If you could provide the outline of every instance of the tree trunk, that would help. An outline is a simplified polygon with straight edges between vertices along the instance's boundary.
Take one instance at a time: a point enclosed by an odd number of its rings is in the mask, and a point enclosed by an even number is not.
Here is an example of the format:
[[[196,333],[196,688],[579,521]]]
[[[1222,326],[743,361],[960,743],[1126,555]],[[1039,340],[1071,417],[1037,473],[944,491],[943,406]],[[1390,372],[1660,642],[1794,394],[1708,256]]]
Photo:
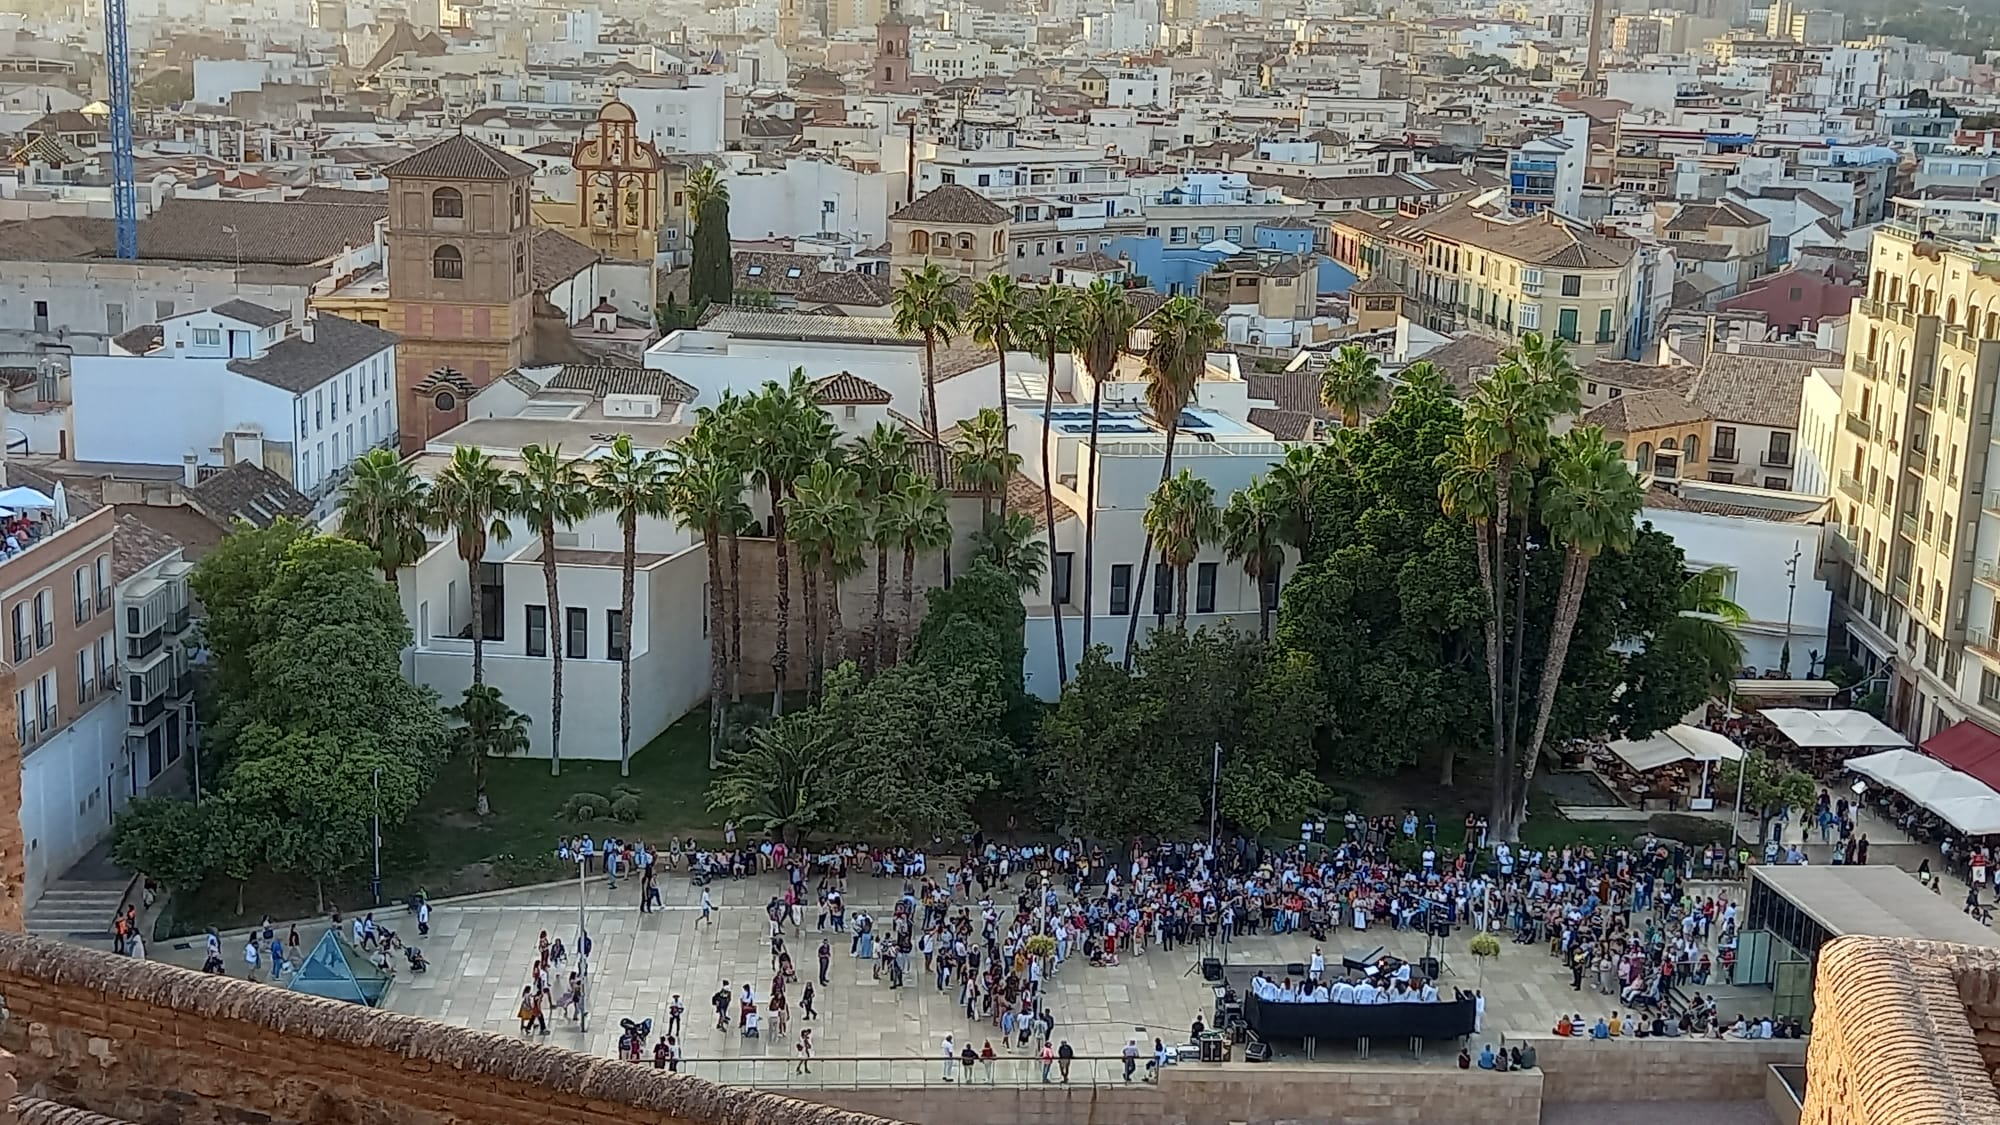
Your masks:
[[[1537,715],[1526,751],[1520,792],[1516,805],[1525,820],[1527,792],[1538,765],[1540,752],[1547,732],[1569,645],[1577,619],[1591,561],[1590,557],[1572,549],[1568,553],[1537,702]]]
[[[1185,632],[1187,613],[1188,585],[1188,568],[1185,564],[1176,567],[1176,621],[1178,630]]]
[[[899,634],[897,638],[897,662],[905,660],[913,644],[912,615],[914,587],[914,571],[916,552],[913,544],[905,539],[901,574]]]
[[[1087,469],[1089,488],[1087,494],[1082,491],[1083,480],[1079,480],[1079,492],[1085,499],[1084,522],[1084,561],[1082,625],[1082,656],[1086,656],[1092,644],[1094,615],[1094,541],[1098,503],[1099,428],[1101,413],[1102,382],[1093,375],[1093,394],[1089,435],[1089,453]]]
[[[734,530],[726,534],[728,557],[728,588],[727,611],[729,619],[728,653],[730,701],[733,705],[742,701],[741,681],[742,649],[740,560],[739,555],[739,536]]]
[[[1346,429],[1353,429],[1358,428],[1360,421],[1360,412],[1358,408],[1350,406],[1342,409],[1342,426]]]
[[[772,515],[770,529],[776,549],[776,636],[771,662],[774,678],[772,713],[773,717],[782,716],[786,674],[789,661],[789,628],[790,601],[788,556],[781,500],[782,485],[774,480],[770,486]]]
[[[818,608],[818,567],[802,552],[800,560],[800,576],[804,603],[805,643],[807,666],[806,697],[809,704],[818,697],[818,687],[822,670],[819,639],[821,619]]]
[[[878,545],[875,603],[871,660],[871,672],[878,675],[885,664],[882,650],[885,638],[886,604],[888,581],[888,546],[885,540]]]
[[[924,374],[925,392],[924,396],[925,424],[929,428],[930,438],[940,446],[940,479],[935,483],[945,492],[948,507],[951,488],[949,459],[944,453],[937,411],[935,383],[935,356],[936,336],[934,331],[926,331],[924,337]],[[952,567],[950,546],[944,550],[942,579],[944,587],[949,588],[952,582]]]
[[[1006,348],[1000,345],[996,350],[998,354],[998,380],[999,396],[996,406],[1003,420],[1003,435],[1006,431],[1007,409],[1007,363]],[[1002,481],[997,497],[1000,516],[1004,524],[1007,511],[1007,482]]]
[[[1045,389],[1041,450],[1041,466],[1045,524],[1050,574],[1050,600],[1053,623],[1059,688],[1066,684],[1068,673],[1062,607],[1056,596],[1055,571],[1057,560],[1056,525],[1052,486],[1052,463],[1050,450],[1051,416],[1054,404],[1054,391],[1056,350],[1053,346],[1048,349],[1048,365]]]
[[[1487,591],[1494,632],[1488,640],[1489,654],[1488,679],[1495,776],[1490,826],[1497,835],[1511,815],[1512,805],[1507,779],[1512,769],[1507,753],[1504,725],[1503,689],[1506,681],[1505,618],[1506,539],[1511,479],[1511,457],[1495,458],[1496,502],[1492,523],[1493,545],[1491,557],[1492,587]],[[1512,835],[1498,834],[1497,839],[1513,843]]]
[[[1270,640],[1270,608],[1264,592],[1264,584],[1262,576],[1253,576],[1253,584],[1259,605],[1260,623],[1260,638],[1264,643],[1268,644]]]
[[[1525,517],[1518,525],[1515,577],[1514,622],[1511,648],[1513,659],[1509,673],[1510,681],[1507,708],[1507,728],[1508,756],[1518,767],[1520,760],[1519,726],[1521,719],[1521,695],[1525,650],[1525,624],[1527,616],[1528,572],[1527,537],[1528,521]]]
[[[635,577],[636,531],[636,512],[627,511],[623,519],[623,548],[621,583],[620,653],[621,697],[621,746],[620,775],[629,777],[631,717],[631,635]],[[712,583],[718,575],[712,531],[708,536],[711,573],[711,604],[715,596]]]
[[[551,632],[555,634],[550,642],[552,691],[550,728],[551,734],[551,776],[560,776],[560,743],[562,708],[563,658],[567,629],[560,610],[553,522],[545,522],[542,528],[542,567],[545,583]]]
[[[1154,541],[1153,535],[1149,530],[1144,538],[1140,563],[1131,607],[1123,664],[1124,671],[1131,670],[1136,644],[1136,631],[1141,605],[1147,584]],[[1166,445],[1160,480],[1161,487],[1171,478],[1179,412],[1176,411],[1174,420],[1168,422],[1166,429]],[[1164,626],[1163,616],[1159,624]]]
[[[836,667],[847,659],[847,650],[844,625],[844,617],[840,600],[839,581],[835,573],[833,562],[830,557],[826,567],[825,581],[826,585],[825,600],[827,633],[823,661]]]
[[[719,607],[723,598],[722,565],[718,552],[718,534],[713,524],[704,531],[709,556],[710,618],[710,646],[711,652],[710,697],[709,767],[712,771],[718,767],[724,724],[725,703],[724,699],[727,652]],[[630,611],[630,590],[628,584],[625,623],[627,635],[625,650],[628,668],[630,652],[629,631]]]
[[[483,683],[483,608],[479,585],[479,557],[470,557],[465,560],[470,594],[472,652],[473,656],[472,682],[476,685]]]
[[[1454,772],[1456,752],[1455,745],[1447,739],[1442,746],[1439,784],[1444,787],[1452,787],[1454,783]]]

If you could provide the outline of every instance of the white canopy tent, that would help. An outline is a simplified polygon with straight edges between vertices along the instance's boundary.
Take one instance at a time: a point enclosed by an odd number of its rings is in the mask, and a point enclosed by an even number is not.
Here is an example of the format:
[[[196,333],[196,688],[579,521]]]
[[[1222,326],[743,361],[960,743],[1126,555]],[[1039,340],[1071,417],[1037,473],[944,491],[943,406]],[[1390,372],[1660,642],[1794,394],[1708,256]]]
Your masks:
[[[1897,791],[1968,835],[2000,834],[2000,794],[1981,781],[1912,749],[1894,749],[1848,760],[1845,767],[1859,775]]]
[[[1614,740],[1608,748],[1636,771],[1645,772],[1682,761],[1696,761],[1706,763],[1741,760],[1743,750],[1722,734],[1686,724],[1678,724],[1642,740]]]
[[[54,499],[33,488],[23,487],[14,487],[0,490],[0,506],[15,509],[52,509],[56,506]]]
[[[1812,710],[1796,708],[1767,708],[1759,713],[1774,724],[1788,739],[1801,748],[1877,749],[1887,747],[1907,747],[1911,745],[1907,739],[1868,713],[1856,710]]]

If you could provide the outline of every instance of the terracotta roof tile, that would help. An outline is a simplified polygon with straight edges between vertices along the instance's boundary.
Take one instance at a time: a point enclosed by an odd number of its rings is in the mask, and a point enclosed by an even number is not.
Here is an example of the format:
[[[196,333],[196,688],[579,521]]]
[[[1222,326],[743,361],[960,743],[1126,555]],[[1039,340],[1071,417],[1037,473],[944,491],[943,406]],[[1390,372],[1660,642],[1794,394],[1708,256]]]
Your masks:
[[[823,405],[887,405],[893,401],[893,396],[885,389],[848,371],[842,371],[818,380],[813,384],[816,400]]]
[[[918,198],[891,216],[893,220],[958,224],[993,225],[1008,222],[1012,216],[1011,212],[963,185],[950,184],[939,187]]]
[[[607,365],[565,364],[545,385],[546,389],[589,392],[597,400],[611,394],[633,394],[656,395],[669,404],[693,402],[699,393],[694,387],[662,370],[640,367]]]
[[[438,142],[384,167],[380,170],[386,178],[501,181],[527,177],[535,171],[534,166],[470,136],[458,134]]]

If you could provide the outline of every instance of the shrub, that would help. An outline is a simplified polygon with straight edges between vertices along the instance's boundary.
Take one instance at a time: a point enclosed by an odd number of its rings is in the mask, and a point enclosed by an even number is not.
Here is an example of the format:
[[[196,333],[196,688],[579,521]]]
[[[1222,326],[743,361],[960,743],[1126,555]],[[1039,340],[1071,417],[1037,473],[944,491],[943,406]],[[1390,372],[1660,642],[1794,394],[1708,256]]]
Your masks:
[[[587,793],[578,793],[567,799],[562,808],[562,813],[568,820],[585,822],[610,814],[612,810],[612,801],[601,794]]]
[[[1026,952],[1030,957],[1043,958],[1053,956],[1057,950],[1057,944],[1054,938],[1045,934],[1037,934],[1028,938],[1025,947]]]
[[[1728,843],[1731,827],[1726,823],[1698,816],[1676,813],[1660,813],[1649,818],[1647,826],[1649,832],[1654,836],[1698,847],[1716,843]]]
[[[1483,931],[1472,938],[1470,944],[1470,951],[1476,957],[1484,958],[1497,957],[1501,951],[1501,945],[1497,935]]]
[[[641,815],[641,802],[635,794],[626,793],[614,798],[610,804],[611,815],[621,822],[629,824],[637,822]]]

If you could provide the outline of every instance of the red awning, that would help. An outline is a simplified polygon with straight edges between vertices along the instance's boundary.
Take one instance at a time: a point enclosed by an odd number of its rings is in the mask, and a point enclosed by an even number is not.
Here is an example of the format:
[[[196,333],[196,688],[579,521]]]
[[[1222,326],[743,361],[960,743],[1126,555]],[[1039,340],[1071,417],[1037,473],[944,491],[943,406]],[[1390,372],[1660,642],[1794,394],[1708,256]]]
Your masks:
[[[2000,736],[1970,721],[1962,721],[1941,731],[1922,744],[1922,751],[2000,791]]]

